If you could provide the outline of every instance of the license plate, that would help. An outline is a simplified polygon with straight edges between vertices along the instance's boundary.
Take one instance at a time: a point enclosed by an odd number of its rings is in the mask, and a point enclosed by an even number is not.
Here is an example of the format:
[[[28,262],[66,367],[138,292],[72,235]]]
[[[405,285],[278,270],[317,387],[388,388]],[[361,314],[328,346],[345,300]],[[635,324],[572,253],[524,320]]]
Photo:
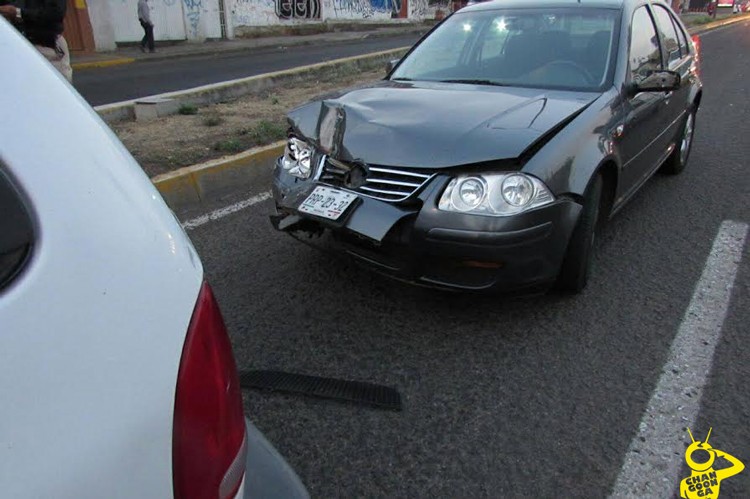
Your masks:
[[[333,220],[337,220],[358,197],[354,194],[323,186],[317,186],[314,190],[299,207],[300,212],[309,214]]]

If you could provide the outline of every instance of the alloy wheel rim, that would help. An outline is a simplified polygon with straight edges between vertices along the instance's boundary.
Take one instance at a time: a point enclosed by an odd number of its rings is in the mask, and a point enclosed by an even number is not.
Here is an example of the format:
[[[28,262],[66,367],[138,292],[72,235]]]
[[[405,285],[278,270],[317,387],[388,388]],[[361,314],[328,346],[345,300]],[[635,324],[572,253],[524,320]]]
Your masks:
[[[683,137],[680,147],[680,159],[683,164],[686,162],[689,151],[692,138],[693,130],[693,116],[694,115],[690,114],[687,119],[685,126]]]

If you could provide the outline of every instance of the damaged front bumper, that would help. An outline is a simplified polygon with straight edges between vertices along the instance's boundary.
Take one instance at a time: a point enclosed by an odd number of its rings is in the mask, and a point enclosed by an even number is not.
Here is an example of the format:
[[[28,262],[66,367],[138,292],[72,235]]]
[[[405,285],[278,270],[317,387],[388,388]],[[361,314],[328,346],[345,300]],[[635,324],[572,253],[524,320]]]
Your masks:
[[[507,292],[535,292],[545,290],[555,281],[581,206],[571,199],[562,198],[549,205],[520,214],[506,217],[495,217],[438,211],[438,200],[451,177],[450,173],[439,173],[420,191],[405,201],[398,203],[381,201],[356,192],[358,199],[339,219],[334,221],[300,213],[299,206],[319,184],[316,180],[301,180],[288,174],[276,164],[273,185],[276,212],[270,219],[276,229],[298,236],[309,236],[316,246],[347,253],[366,266],[389,276],[421,285],[462,290],[489,290]]]

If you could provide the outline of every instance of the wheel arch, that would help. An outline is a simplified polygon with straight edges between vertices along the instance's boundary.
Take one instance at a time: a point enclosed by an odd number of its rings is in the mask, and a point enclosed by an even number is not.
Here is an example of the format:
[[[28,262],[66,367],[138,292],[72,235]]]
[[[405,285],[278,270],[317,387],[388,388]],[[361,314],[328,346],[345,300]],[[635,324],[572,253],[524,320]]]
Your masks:
[[[700,105],[702,98],[703,93],[702,89],[699,89],[695,95],[691,100],[693,109],[697,111]]]
[[[602,175],[603,182],[602,191],[602,197],[600,201],[600,217],[598,222],[601,226],[611,217],[618,186],[619,178],[619,169],[614,159],[610,158],[604,160],[596,171],[595,175]]]

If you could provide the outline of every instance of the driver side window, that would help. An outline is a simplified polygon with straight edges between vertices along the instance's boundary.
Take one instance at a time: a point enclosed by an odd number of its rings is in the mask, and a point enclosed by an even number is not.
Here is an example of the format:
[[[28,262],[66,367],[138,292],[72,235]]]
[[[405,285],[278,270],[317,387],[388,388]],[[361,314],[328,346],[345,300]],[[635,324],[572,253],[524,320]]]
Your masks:
[[[629,60],[631,81],[640,82],[654,72],[662,68],[662,64],[660,48],[656,30],[651,16],[644,5],[635,11],[632,22],[630,40]]]

